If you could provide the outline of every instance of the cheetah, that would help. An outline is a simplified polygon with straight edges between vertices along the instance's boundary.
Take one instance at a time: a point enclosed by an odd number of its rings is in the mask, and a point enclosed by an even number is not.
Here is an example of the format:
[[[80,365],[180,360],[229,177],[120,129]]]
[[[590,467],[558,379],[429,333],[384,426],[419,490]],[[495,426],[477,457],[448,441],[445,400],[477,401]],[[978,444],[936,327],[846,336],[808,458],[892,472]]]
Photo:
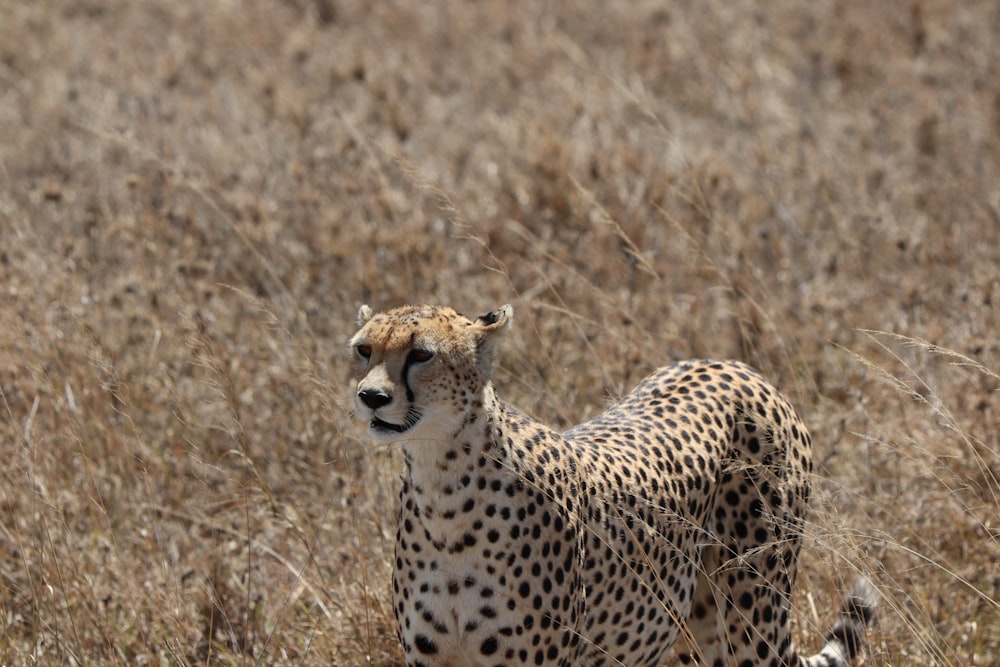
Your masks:
[[[442,306],[406,306],[378,313],[362,305],[350,345],[359,365],[355,412],[376,443],[400,445],[404,459],[392,591],[398,633],[408,667],[483,667],[527,665],[660,667],[665,664],[842,666],[859,656],[864,629],[874,619],[874,592],[867,580],[860,581],[845,602],[818,655],[799,658],[789,635],[790,600],[809,490],[812,440],[790,404],[753,369],[736,361],[687,361],[660,368],[602,415],[559,434],[500,400],[490,378],[499,340],[512,321],[512,308],[507,305],[473,320]]]

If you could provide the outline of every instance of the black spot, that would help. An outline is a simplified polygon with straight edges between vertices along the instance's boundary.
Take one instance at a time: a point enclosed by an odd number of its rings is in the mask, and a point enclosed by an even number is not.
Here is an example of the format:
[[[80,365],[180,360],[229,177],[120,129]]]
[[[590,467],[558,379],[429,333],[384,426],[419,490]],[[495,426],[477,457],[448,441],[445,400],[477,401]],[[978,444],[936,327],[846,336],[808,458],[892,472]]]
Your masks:
[[[480,650],[483,655],[492,655],[497,651],[498,647],[498,642],[496,638],[491,636],[483,641],[481,645]]]
[[[435,643],[427,637],[423,635],[417,635],[415,641],[416,648],[420,653],[428,655],[437,654],[438,649]]]

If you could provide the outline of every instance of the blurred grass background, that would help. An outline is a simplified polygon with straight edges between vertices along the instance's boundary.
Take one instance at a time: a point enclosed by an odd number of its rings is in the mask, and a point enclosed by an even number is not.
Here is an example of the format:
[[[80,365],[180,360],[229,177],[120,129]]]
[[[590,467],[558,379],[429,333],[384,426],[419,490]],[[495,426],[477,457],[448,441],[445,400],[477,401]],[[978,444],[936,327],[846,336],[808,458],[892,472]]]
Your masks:
[[[443,302],[472,315],[512,301],[517,321],[500,358],[497,382],[504,397],[559,428],[588,418],[658,365],[686,356],[736,357],[754,364],[784,389],[811,426],[816,443],[816,492],[796,596],[796,635],[804,650],[815,649],[845,585],[860,571],[873,575],[883,601],[868,664],[1000,665],[1000,340],[1000,6],[995,2],[750,2],[364,2],[348,0],[0,1],[0,456],[0,662],[7,664],[400,664],[388,600],[398,463],[390,452],[370,450],[351,418],[347,341],[359,303]]]

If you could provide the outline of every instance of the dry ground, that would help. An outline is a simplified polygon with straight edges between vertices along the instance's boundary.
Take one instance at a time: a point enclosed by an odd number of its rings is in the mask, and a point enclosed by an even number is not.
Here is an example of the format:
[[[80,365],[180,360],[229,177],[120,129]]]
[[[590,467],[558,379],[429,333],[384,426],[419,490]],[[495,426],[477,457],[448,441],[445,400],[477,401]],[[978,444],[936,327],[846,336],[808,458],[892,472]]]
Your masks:
[[[390,452],[369,450],[350,416],[347,338],[359,303],[444,302],[473,315],[512,300],[518,322],[501,356],[498,383],[505,398],[560,427],[586,418],[662,362],[689,356],[737,357],[755,364],[786,390],[812,427],[818,448],[815,502],[795,602],[799,643],[814,649],[846,580],[871,572],[882,596],[883,620],[870,636],[873,665],[1000,665],[1000,340],[1000,6],[995,2],[590,1],[370,2],[366,0],[0,1],[0,501],[0,664],[399,664],[387,602],[397,461]]]

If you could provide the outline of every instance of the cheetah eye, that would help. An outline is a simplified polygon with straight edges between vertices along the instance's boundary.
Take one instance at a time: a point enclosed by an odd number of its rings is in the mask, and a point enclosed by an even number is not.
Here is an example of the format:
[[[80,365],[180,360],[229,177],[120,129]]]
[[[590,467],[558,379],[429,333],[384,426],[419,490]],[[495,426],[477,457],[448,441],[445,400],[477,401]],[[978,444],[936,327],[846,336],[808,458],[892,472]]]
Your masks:
[[[372,346],[365,344],[360,344],[355,347],[356,352],[358,356],[365,360],[370,359],[372,352]]]
[[[407,361],[410,363],[421,363],[426,362],[432,359],[434,355],[432,352],[420,349],[412,349],[408,355]]]

